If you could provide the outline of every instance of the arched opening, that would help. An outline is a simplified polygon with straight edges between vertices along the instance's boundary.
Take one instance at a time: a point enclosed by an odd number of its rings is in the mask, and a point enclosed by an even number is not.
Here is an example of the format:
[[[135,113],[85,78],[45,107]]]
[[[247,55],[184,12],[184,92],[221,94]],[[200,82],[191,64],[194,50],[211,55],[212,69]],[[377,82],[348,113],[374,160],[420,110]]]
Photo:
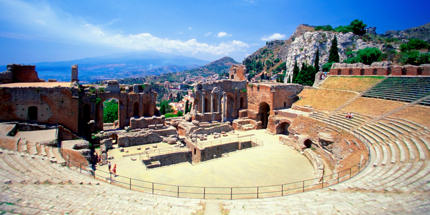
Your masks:
[[[244,98],[242,97],[240,97],[240,108],[243,109],[244,107]]]
[[[213,112],[218,112],[218,103],[217,96],[215,96],[213,97],[212,108]]]
[[[354,74],[353,73],[352,69],[349,69],[348,74],[350,75]]]
[[[310,139],[306,139],[304,142],[305,147],[307,148],[311,148],[312,147],[312,143],[313,143]]]
[[[228,121],[234,120],[233,119],[234,105],[234,101],[233,97],[229,96],[227,96],[227,116],[226,116]]]
[[[138,102],[135,102],[133,106],[133,116],[137,118],[138,116],[139,118],[139,106]]]
[[[337,71],[338,76],[339,75],[341,75],[341,70],[339,68]]]
[[[390,66],[387,70],[387,75],[391,75],[391,68]]]
[[[30,106],[28,109],[28,114],[27,114],[29,122],[30,121],[37,121],[38,115],[38,110],[36,106]]]
[[[289,135],[288,128],[290,124],[286,122],[284,122],[280,124],[276,127],[276,134],[280,134]]]
[[[119,103],[118,99],[114,98],[106,99],[103,103],[103,130],[109,130],[118,128],[119,124]]]
[[[258,120],[262,122],[262,128],[265,129],[267,128],[268,120],[268,118],[270,114],[270,107],[267,103],[263,102],[259,104]]]
[[[406,68],[402,68],[401,70],[401,74],[404,75],[408,74],[407,73],[407,72]]]
[[[423,67],[422,69],[421,67],[417,69],[417,75],[422,75],[423,71]]]
[[[366,70],[362,69],[360,71],[360,75],[364,75],[364,71]]]
[[[210,105],[211,105],[209,101],[209,99],[205,98],[204,97],[205,106],[204,107],[204,111],[205,113],[210,112]]]
[[[373,69],[373,74],[372,72],[373,75],[377,75],[377,69]]]

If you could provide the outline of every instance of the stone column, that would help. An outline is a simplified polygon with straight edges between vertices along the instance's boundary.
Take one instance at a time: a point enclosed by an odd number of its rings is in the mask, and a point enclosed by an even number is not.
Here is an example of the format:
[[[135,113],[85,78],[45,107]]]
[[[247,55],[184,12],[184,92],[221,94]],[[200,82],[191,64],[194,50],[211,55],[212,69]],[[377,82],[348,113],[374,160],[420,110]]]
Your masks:
[[[202,106],[201,113],[204,113],[205,107],[205,101],[204,92],[203,91],[201,92],[202,96],[202,100],[201,98],[202,102]]]
[[[221,96],[218,92],[217,96],[218,104],[217,108],[217,112],[220,113],[221,111]]]
[[[226,101],[227,97],[225,92],[223,93],[222,104],[223,102],[222,107],[222,121],[225,122],[226,120]]]
[[[214,116],[215,118],[214,114],[214,110],[213,106],[214,102],[213,101],[214,97],[213,93],[211,93],[210,98],[210,105],[211,117],[211,121],[214,121]]]

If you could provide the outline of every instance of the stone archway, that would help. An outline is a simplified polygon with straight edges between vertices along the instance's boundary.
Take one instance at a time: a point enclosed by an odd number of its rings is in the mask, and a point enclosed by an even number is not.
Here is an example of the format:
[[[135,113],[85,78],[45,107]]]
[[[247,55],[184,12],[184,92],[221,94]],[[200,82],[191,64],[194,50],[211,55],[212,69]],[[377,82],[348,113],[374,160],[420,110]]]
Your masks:
[[[306,148],[311,148],[313,143],[310,139],[307,139],[303,142]]]
[[[210,112],[210,106],[211,104],[209,99],[205,97],[204,100],[204,105],[205,103],[204,108],[204,113],[206,113]]]
[[[229,120],[229,121],[233,119],[234,105],[234,100],[232,96],[228,95],[227,98],[227,111],[226,109],[227,114],[226,117],[227,115],[227,120]]]
[[[270,115],[270,107],[266,102],[262,102],[261,104],[260,102],[258,116],[258,120],[262,122],[262,128],[265,129],[267,128],[269,115]]]
[[[111,97],[109,98],[104,100],[101,106],[102,108],[102,116],[101,121],[102,119],[103,130],[109,130],[118,127],[121,120],[121,107],[122,103],[121,103],[120,99],[119,99],[115,97]],[[115,120],[119,124],[115,125]],[[114,123],[110,126],[109,123]]]
[[[289,135],[289,133],[288,129],[290,125],[288,122],[283,122],[279,124],[276,128],[276,134],[280,134]]]

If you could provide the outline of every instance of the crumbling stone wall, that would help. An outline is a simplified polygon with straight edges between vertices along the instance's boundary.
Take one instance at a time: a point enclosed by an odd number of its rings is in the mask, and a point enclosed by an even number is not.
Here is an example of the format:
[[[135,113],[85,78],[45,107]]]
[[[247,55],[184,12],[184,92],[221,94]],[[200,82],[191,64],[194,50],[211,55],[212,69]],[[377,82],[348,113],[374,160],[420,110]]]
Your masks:
[[[386,62],[375,62],[370,65],[366,65],[361,63],[350,64],[344,63],[337,63],[333,64],[330,70],[329,75],[351,75],[358,76],[362,75],[369,76],[373,75],[382,76],[430,76],[430,64],[424,64],[419,66],[407,65],[403,66],[395,65],[390,62],[384,61]]]
[[[246,67],[244,65],[238,64],[240,65],[232,65],[229,70],[229,79],[237,81],[245,81],[246,79],[245,73]]]
[[[0,119],[7,121],[29,121],[33,120],[37,122],[51,124],[61,124],[68,128],[74,132],[78,132],[79,101],[78,98],[73,97],[73,92],[79,89],[64,87],[28,87],[0,86]],[[34,118],[30,120],[29,111],[32,110],[36,110]]]
[[[44,81],[39,79],[34,65],[29,65],[9,64],[11,65],[7,65],[7,71],[0,73],[0,83],[25,82],[37,82]]]
[[[157,94],[148,88],[144,89],[137,87],[127,86],[124,88],[120,87],[117,81],[108,81],[106,85],[102,86],[105,90],[96,90],[93,92],[86,90],[80,97],[81,102],[80,104],[81,116],[80,114],[82,132],[89,129],[87,125],[90,120],[94,120],[94,125],[96,130],[103,130],[103,102],[109,99],[116,99],[119,105],[118,120],[119,128],[123,128],[131,125],[131,118],[134,118],[133,123],[134,128],[145,127],[145,123],[138,119],[142,117],[151,117],[155,114],[156,106],[156,98]]]
[[[132,129],[143,128],[147,128],[152,125],[164,125],[165,123],[165,117],[163,116],[155,117],[157,116],[154,116],[150,117],[145,117],[135,118],[133,116],[130,120],[130,128]]]
[[[220,80],[219,81],[197,84],[195,88],[193,112],[192,119],[202,121],[231,121],[238,117],[239,110],[247,108],[246,81]]]

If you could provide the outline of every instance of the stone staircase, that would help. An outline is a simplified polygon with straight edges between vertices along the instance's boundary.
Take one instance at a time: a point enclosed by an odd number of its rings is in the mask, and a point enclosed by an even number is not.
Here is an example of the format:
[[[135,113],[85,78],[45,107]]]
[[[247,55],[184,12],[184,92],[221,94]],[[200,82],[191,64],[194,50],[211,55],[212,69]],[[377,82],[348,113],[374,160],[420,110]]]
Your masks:
[[[46,156],[29,154],[23,151],[23,152],[0,149],[0,189],[2,194],[0,196],[0,214],[113,214],[190,214],[203,208],[199,200],[181,199],[153,195],[129,190],[102,182],[94,179],[85,171],[79,172],[79,169],[72,168],[53,162]]]

